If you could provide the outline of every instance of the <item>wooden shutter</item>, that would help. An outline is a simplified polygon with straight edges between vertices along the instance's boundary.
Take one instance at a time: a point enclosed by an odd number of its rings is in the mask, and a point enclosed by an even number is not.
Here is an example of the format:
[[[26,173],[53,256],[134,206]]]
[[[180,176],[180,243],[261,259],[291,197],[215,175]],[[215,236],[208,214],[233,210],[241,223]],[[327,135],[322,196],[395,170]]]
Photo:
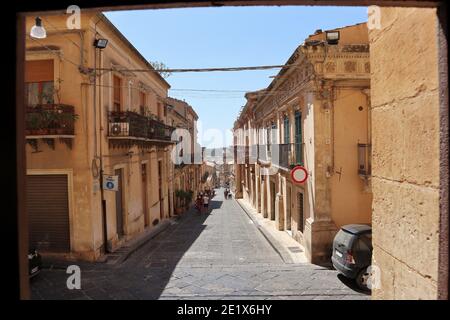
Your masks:
[[[25,66],[25,82],[29,83],[30,82],[43,82],[54,81],[54,60],[34,60],[32,61],[26,61]]]
[[[139,92],[139,100],[140,110],[141,114],[143,114],[145,113],[146,101],[146,95],[143,91]]]
[[[115,111],[121,111],[121,79],[118,77],[117,76],[113,76],[113,99],[114,103]]]

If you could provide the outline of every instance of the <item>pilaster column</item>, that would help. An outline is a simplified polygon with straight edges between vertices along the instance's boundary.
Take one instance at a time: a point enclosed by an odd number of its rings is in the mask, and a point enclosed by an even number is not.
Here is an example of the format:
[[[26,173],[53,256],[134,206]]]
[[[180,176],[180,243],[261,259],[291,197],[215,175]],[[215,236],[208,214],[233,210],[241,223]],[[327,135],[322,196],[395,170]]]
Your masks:
[[[295,161],[295,110],[293,106],[291,104],[288,109],[289,124],[290,126],[289,130],[290,134],[290,150],[291,148],[290,157],[290,163],[294,163]]]

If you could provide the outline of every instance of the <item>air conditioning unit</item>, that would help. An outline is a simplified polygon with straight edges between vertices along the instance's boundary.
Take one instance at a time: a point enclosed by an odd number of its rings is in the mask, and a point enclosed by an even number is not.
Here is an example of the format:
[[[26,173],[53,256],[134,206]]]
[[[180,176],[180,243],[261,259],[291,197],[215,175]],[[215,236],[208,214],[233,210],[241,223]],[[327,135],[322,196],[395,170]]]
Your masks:
[[[128,136],[129,134],[129,123],[125,122],[111,122],[113,123],[109,123],[109,135],[112,136]]]

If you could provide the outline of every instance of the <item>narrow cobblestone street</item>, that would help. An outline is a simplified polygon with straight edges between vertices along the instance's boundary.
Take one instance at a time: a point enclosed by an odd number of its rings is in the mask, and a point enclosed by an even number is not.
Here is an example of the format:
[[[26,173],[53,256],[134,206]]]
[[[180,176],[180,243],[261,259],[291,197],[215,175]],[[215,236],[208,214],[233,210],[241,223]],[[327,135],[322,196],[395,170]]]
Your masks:
[[[64,269],[44,269],[39,276],[32,280],[32,298],[37,299],[369,299],[370,296],[359,293],[351,289],[340,280],[336,271],[309,264],[285,264],[277,253],[258,230],[235,200],[225,200],[220,190],[211,203],[210,214],[187,213],[183,215],[164,231],[135,252],[123,263],[113,266],[103,263],[81,264],[81,290],[67,290],[66,285],[67,275]]]

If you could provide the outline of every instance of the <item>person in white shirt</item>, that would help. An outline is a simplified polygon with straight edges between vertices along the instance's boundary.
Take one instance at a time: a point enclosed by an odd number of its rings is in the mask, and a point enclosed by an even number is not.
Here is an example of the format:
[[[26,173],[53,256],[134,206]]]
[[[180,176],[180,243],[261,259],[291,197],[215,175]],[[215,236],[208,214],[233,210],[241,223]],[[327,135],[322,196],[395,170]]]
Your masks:
[[[208,213],[209,202],[209,198],[206,194],[203,198],[203,204],[204,208]]]

